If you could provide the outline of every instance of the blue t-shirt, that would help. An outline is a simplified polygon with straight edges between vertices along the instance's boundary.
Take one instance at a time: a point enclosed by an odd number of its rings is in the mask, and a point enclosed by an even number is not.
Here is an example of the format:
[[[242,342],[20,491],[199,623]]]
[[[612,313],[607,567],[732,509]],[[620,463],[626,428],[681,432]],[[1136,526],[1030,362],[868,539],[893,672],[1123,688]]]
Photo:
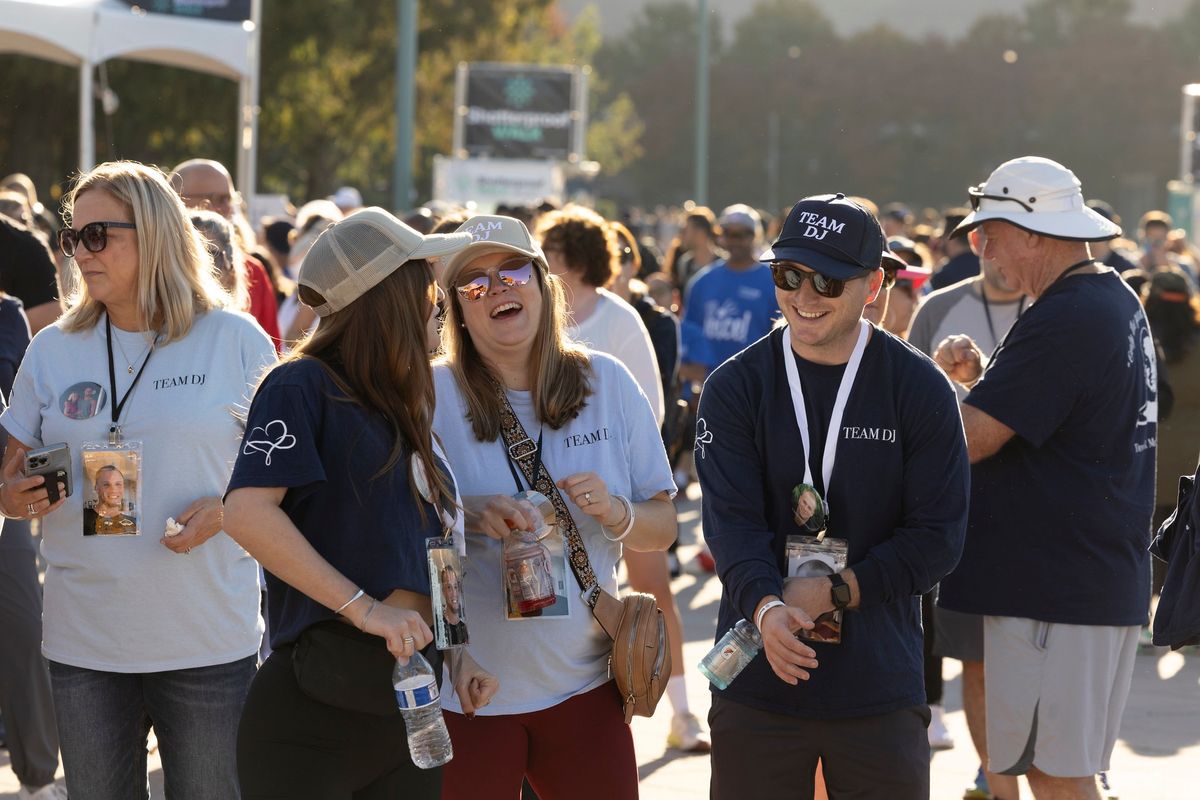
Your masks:
[[[405,449],[395,467],[374,478],[387,459],[394,438],[384,418],[347,399],[325,367],[314,359],[304,358],[277,366],[262,382],[251,404],[243,443],[227,490],[245,487],[287,487],[280,506],[312,546],[328,562],[372,597],[382,600],[395,588],[430,595],[424,539],[443,534],[439,516],[432,505],[415,500],[409,482],[410,456]],[[267,572],[269,629],[273,649],[294,641],[303,630],[315,623],[334,618],[334,612]]]
[[[5,398],[9,397],[17,370],[29,345],[31,338],[29,325],[21,301],[10,297],[0,297],[0,390]]]
[[[939,603],[951,610],[1082,625],[1145,625],[1150,593],[1149,541],[1154,502],[1157,407],[1155,350],[1144,313],[1135,295],[1114,271],[1067,277],[1054,284],[1024,313],[965,401],[1011,428],[1016,434],[997,454],[972,466],[972,501],[964,553],[958,569],[942,584]]]
[[[924,703],[920,595],[933,587],[957,562],[966,523],[969,471],[960,414],[953,389],[935,364],[907,344],[876,328],[867,346],[843,416],[836,459],[827,496],[830,509],[828,535],[848,540],[848,562],[860,585],[861,607],[845,614],[841,644],[813,643],[820,665],[809,680],[792,687],[778,679],[761,653],[721,695],[747,706],[807,718],[844,718],[884,713]],[[764,596],[782,593],[787,535],[803,533],[794,521],[791,492],[803,480],[805,455],[782,359],[788,331],[776,330],[720,366],[706,381],[698,411],[695,462],[703,493],[703,529],[723,587],[717,630],[718,639],[740,619],[750,619]],[[817,451],[822,449],[843,368],[798,362],[814,447],[810,462],[819,487],[821,466]]]
[[[780,312],[769,267],[764,264],[757,264],[745,270],[731,270],[723,260],[697,274],[687,289],[683,327],[685,361],[702,364],[710,371],[769,332]]]

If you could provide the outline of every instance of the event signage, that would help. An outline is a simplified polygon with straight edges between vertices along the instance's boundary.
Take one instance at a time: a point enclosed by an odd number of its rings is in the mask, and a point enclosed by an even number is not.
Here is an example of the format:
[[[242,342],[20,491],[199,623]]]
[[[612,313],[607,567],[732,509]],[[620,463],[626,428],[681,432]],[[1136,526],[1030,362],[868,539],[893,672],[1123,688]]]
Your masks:
[[[582,145],[585,116],[582,111],[584,87],[580,71],[573,67],[547,67],[517,64],[474,63],[460,65],[455,137],[455,154],[461,157],[481,157],[515,159],[549,159],[563,161],[578,161],[582,156]]]

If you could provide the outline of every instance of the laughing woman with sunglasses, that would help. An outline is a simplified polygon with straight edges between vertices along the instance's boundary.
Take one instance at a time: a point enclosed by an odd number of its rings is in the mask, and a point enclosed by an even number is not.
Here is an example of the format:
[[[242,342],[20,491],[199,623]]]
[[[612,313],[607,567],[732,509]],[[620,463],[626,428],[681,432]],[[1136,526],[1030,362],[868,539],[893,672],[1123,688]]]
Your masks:
[[[78,179],[65,201],[70,224],[59,236],[79,287],[62,319],[40,332],[31,344],[15,380],[10,407],[0,419],[10,436],[0,494],[0,509],[6,517],[40,518],[46,562],[43,651],[48,660],[67,786],[73,800],[146,797],[146,737],[151,725],[156,729],[168,794],[185,799],[237,797],[233,744],[239,712],[254,671],[261,632],[256,565],[243,549],[222,533],[221,497],[243,428],[234,410],[247,403],[252,384],[275,356],[270,342],[253,319],[226,309],[231,299],[215,279],[211,257],[178,197],[159,170],[130,162],[102,164]],[[52,502],[42,478],[21,474],[27,450],[64,443],[68,447],[70,495]],[[107,498],[133,523],[110,531],[87,530],[84,521],[98,509],[97,477],[111,465],[125,477],[120,496]]]
[[[616,566],[624,547],[638,551],[663,551],[675,537],[674,487],[653,411],[626,368],[612,357],[574,345],[567,336],[563,282],[550,272],[544,255],[520,220],[500,216],[471,218],[459,229],[472,235],[474,242],[447,261],[444,276],[451,302],[445,334],[446,363],[434,369],[438,402],[434,423],[459,480],[467,513],[467,551],[472,569],[462,584],[471,617],[471,649],[498,677],[502,686],[493,703],[468,720],[453,696],[443,703],[457,758],[446,767],[444,798],[469,800],[518,797],[525,776],[543,800],[636,799],[638,778],[631,736],[607,664],[612,642],[591,616],[568,569],[555,593],[566,598],[568,614],[511,618],[505,601],[502,543],[512,529],[538,530],[529,505],[511,497],[528,486],[505,441],[514,434],[514,415],[538,450],[527,454],[547,469],[570,512],[600,585],[615,594]]]

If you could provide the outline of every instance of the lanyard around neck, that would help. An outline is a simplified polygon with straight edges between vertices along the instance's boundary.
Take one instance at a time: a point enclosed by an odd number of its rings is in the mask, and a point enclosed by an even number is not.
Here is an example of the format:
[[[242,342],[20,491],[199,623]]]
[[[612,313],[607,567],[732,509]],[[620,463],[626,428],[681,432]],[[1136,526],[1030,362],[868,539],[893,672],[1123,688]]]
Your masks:
[[[857,342],[843,374],[828,427],[822,465],[823,491],[827,504],[830,491],[830,481],[835,460],[841,422],[870,334],[870,324],[864,320],[860,322],[860,329]],[[785,327],[783,344],[785,368],[789,384],[794,411],[804,450],[805,470],[804,484],[814,485],[811,464],[810,433],[802,386],[790,340],[790,330]]]
[[[113,342],[111,321],[106,313],[105,317],[108,366],[110,382],[110,396],[111,424],[109,434],[110,441],[115,443],[120,440],[120,427],[118,423],[121,412],[142,375],[157,344],[158,338],[157,334],[152,342],[143,362],[126,392],[118,401],[118,396],[115,377],[115,364],[113,350]]]
[[[532,455],[534,459],[532,473],[536,479],[539,474],[542,462],[542,443],[544,430],[540,430],[534,451],[523,455],[516,454],[513,449],[516,445],[510,447],[505,443],[506,463],[514,480],[518,494],[525,490],[515,463],[516,459],[525,458]]]

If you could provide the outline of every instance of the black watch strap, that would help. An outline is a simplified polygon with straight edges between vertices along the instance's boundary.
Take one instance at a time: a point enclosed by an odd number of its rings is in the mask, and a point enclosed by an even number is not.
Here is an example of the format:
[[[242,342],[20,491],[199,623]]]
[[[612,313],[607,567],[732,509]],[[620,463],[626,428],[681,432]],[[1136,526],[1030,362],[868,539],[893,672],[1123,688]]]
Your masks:
[[[828,576],[831,582],[831,600],[836,609],[844,609],[848,607],[851,601],[851,591],[849,586],[842,577],[840,573],[834,573]]]

